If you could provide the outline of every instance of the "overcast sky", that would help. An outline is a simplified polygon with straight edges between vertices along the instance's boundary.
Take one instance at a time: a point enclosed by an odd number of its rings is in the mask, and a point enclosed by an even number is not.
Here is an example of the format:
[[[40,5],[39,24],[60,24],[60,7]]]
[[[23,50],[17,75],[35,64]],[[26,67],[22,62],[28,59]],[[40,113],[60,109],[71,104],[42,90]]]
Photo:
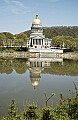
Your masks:
[[[0,32],[6,31],[10,32],[14,34],[22,32],[30,29],[32,22],[35,17],[36,13],[38,13],[38,14],[43,26],[45,27],[46,26],[78,26],[78,0],[0,0]]]

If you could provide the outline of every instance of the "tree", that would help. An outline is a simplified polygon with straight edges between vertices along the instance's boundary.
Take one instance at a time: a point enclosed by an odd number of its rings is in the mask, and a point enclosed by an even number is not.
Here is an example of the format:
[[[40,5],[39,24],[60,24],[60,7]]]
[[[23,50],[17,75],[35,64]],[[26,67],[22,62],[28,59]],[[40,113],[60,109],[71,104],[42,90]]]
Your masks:
[[[40,115],[36,104],[33,103],[33,104],[27,106],[26,110],[25,108],[23,113],[24,119],[31,120],[39,120],[37,119],[41,116],[38,115]]]
[[[23,33],[20,33],[15,35],[16,39],[18,39],[18,43],[20,47],[21,45],[21,47],[25,45],[25,47],[28,40],[27,35]]]
[[[77,38],[78,36],[78,26],[57,26],[53,27],[45,27],[44,26],[43,31],[45,35],[45,37],[51,38],[50,39],[59,35],[59,36],[63,36],[61,35],[66,36],[72,36],[73,38]],[[28,32],[24,32],[27,34],[28,34]]]
[[[2,33],[0,33],[0,46],[4,46],[5,44],[5,35]]]
[[[76,48],[77,48],[77,44],[78,40],[77,38],[74,38],[70,36],[55,36],[57,37],[53,37],[52,42],[52,46],[58,47],[65,48],[73,50]]]
[[[3,46],[7,46],[11,47],[12,46],[12,42],[14,39],[14,35],[12,33],[8,32],[3,32],[4,36],[5,34],[5,39],[4,43],[5,45]]]

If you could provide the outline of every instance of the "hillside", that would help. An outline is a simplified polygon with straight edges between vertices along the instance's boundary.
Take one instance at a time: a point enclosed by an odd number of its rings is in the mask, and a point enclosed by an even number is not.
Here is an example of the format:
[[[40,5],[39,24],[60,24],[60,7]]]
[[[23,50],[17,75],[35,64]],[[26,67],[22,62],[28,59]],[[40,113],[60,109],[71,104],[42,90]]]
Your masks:
[[[43,27],[43,33],[45,36],[46,37],[51,39],[52,38],[59,35],[60,36],[64,35],[65,36],[71,36],[77,38],[78,36],[78,26],[55,26],[53,27]],[[26,35],[27,33],[28,38],[29,36],[31,31],[29,30],[24,32]]]

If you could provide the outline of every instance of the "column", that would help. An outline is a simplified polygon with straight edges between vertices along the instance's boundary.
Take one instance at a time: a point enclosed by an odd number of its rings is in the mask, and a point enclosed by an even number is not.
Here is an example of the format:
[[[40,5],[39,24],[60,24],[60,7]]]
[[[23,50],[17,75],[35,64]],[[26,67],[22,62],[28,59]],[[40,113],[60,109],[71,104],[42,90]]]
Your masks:
[[[42,46],[43,44],[43,38],[42,40]]]
[[[33,45],[33,38],[32,40],[32,47]]]
[[[40,42],[38,38],[38,45],[40,45]]]
[[[36,44],[36,38],[35,40],[35,46]]]
[[[38,46],[39,44],[39,38],[38,40]]]
[[[41,47],[42,45],[42,40],[40,39]]]

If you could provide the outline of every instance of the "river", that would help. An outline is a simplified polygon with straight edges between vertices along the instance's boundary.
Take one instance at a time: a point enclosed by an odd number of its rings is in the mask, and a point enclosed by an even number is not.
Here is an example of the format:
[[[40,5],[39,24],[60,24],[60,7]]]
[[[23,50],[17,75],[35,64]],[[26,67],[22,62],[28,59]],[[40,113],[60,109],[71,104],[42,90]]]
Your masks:
[[[0,117],[7,115],[8,111],[8,106],[12,99],[16,99],[15,100],[20,111],[21,110],[22,110],[24,105],[28,103],[32,103],[33,102],[37,103],[39,107],[43,107],[45,103],[45,98],[44,93],[46,90],[47,96],[49,96],[53,93],[56,93],[56,97],[55,95],[48,103],[48,105],[54,106],[59,102],[59,98],[61,91],[65,96],[69,95],[69,90],[74,91],[74,85],[73,83],[74,81],[78,88],[78,60],[65,59],[57,58],[18,58],[0,58]]]

